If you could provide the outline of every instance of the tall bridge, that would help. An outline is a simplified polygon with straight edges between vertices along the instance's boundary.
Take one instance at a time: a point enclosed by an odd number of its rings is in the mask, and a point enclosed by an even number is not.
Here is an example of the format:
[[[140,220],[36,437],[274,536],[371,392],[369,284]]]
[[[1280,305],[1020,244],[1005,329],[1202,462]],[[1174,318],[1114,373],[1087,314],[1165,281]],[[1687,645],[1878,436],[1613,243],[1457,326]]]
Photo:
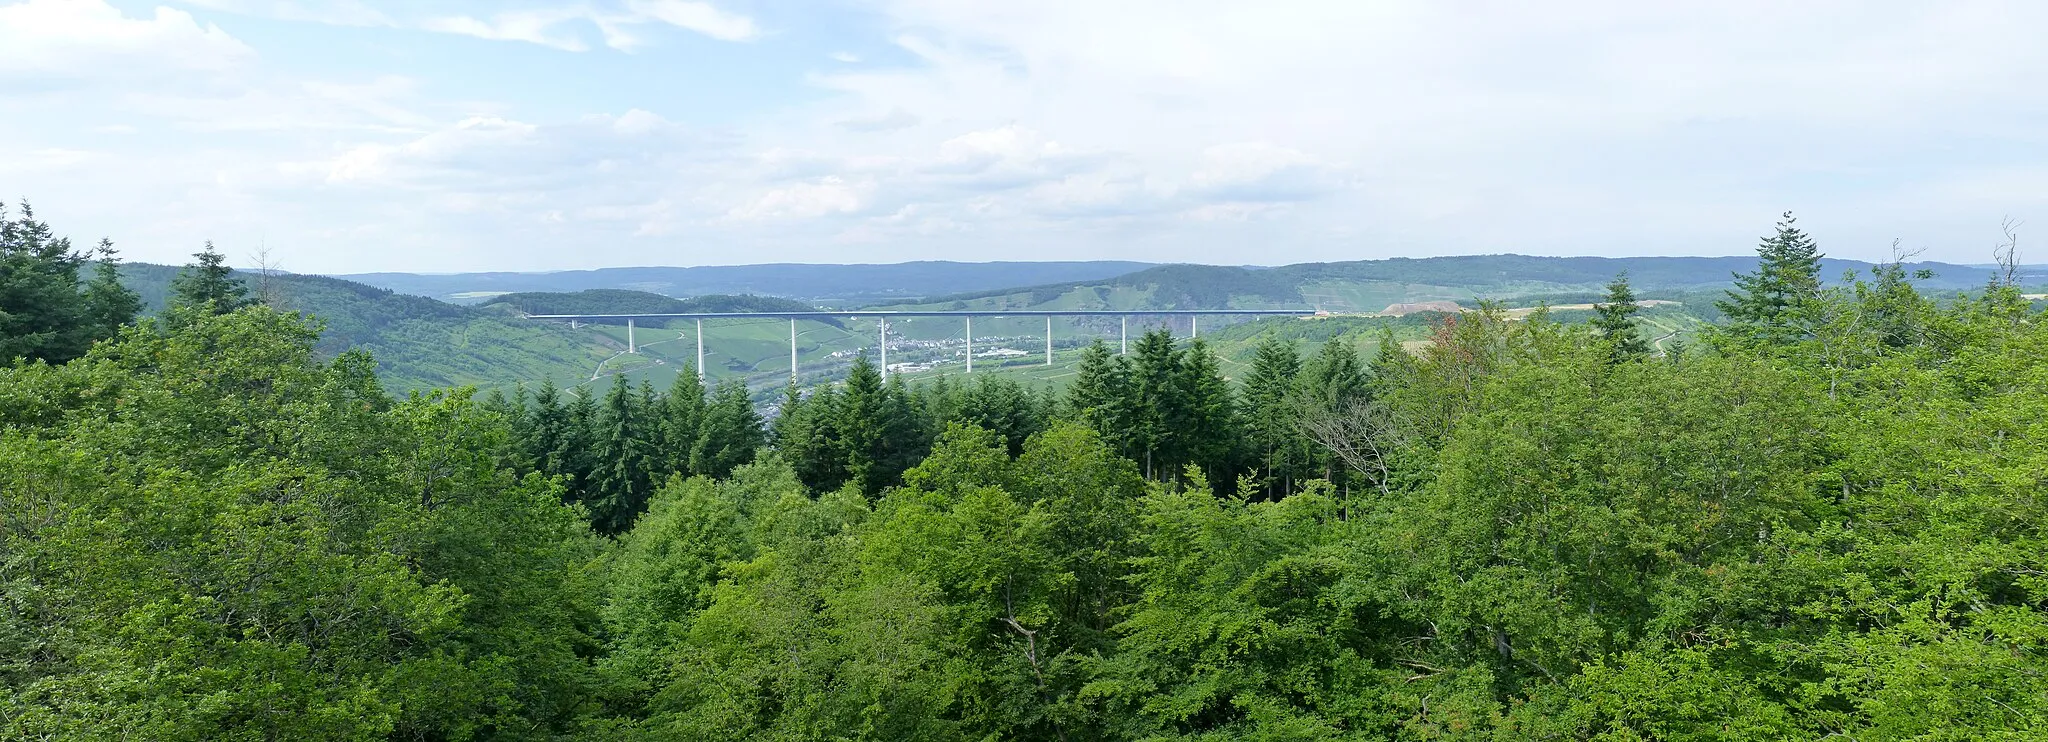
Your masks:
[[[1045,366],[1053,363],[1053,319],[1060,317],[1118,317],[1120,321],[1120,353],[1128,353],[1128,320],[1132,317],[1188,317],[1192,336],[1199,337],[1198,316],[1320,316],[1329,313],[1311,309],[1218,309],[1211,310],[870,310],[762,312],[606,314],[527,314],[524,318],[539,320],[567,320],[573,326],[579,322],[615,322],[623,320],[627,329],[627,353],[636,353],[635,328],[637,320],[695,320],[696,329],[697,371],[701,379],[705,374],[703,321],[707,319],[788,319],[790,323],[791,377],[795,379],[798,373],[797,321],[804,319],[879,318],[880,338],[880,366],[884,377],[888,372],[888,321],[893,318],[960,317],[965,324],[966,350],[966,372],[973,372],[973,318],[1044,317],[1046,321],[1045,344]]]

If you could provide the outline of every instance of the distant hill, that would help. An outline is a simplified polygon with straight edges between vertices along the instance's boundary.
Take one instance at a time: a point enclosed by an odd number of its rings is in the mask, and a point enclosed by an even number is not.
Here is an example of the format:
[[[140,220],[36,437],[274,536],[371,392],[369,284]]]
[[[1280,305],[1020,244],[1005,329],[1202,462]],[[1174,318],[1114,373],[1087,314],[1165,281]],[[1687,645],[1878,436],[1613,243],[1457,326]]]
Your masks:
[[[267,281],[281,306],[316,316],[326,326],[318,348],[329,355],[359,347],[375,354],[381,379],[395,392],[466,385],[503,386],[519,380],[534,381],[550,376],[571,384],[610,354],[617,343],[607,337],[574,331],[560,325],[522,320],[502,312],[484,311],[328,277],[285,274],[266,276],[244,273],[238,275],[253,288]],[[160,310],[177,267],[143,264],[123,264],[123,281],[142,296],[150,311]]]
[[[1194,309],[1234,307],[1317,308],[1341,312],[1374,312],[1392,304],[1593,292],[1625,270],[1639,291],[1708,289],[1732,285],[1732,274],[1754,270],[1755,257],[1660,257],[1622,258],[1491,255],[1294,264],[1270,269],[1196,265],[1162,265],[1110,278],[938,295],[902,306],[973,308],[1061,308]],[[1933,271],[1935,278],[1918,283],[1925,289],[1950,290],[1981,286],[1991,273],[1987,267],[1928,262],[1909,264],[1907,269]],[[1847,270],[1868,272],[1869,262],[1824,259],[1822,274],[1832,280]]]
[[[525,292],[502,295],[490,299],[482,306],[487,309],[502,307],[523,314],[537,315],[558,314],[670,314],[693,313],[796,312],[818,311],[818,307],[798,300],[748,295],[709,295],[680,299],[647,292],[615,289],[591,289],[573,293]],[[837,320],[827,320],[833,327],[841,326]]]
[[[625,327],[526,320],[521,313],[659,313],[804,310],[828,301],[709,293],[685,299],[649,291],[613,288],[497,295],[479,306],[461,305],[341,279],[316,276],[243,274],[252,287],[267,283],[280,306],[317,315],[328,327],[319,347],[329,354],[360,347],[376,354],[383,377],[394,391],[466,385],[495,389],[551,377],[563,385],[606,384],[613,373],[662,385],[696,360],[695,323],[640,322],[629,354]],[[1713,305],[1734,272],[1751,270],[1752,258],[1548,258],[1508,255],[1305,264],[1268,268],[1100,263],[1051,266],[1141,267],[1125,274],[967,292],[931,298],[828,302],[841,307],[976,309],[1146,309],[1256,307],[1319,308],[1342,314],[1378,313],[1392,305],[1497,300],[1515,306],[1583,304],[1597,299],[1603,285],[1621,270],[1628,270],[1644,298],[1680,301],[1645,314],[1667,333],[1717,319]],[[788,381],[790,325],[787,321],[731,319],[705,323],[705,362],[713,377],[746,379],[765,400]],[[982,319],[973,323],[978,347],[1028,350],[1004,368],[1053,382],[1071,373],[1070,358],[1092,338],[1117,339],[1123,327],[1116,319],[1056,319],[1057,365],[1041,366],[1044,321],[1038,318]],[[1388,322],[1409,334],[1424,332],[1426,315],[1400,317],[1339,317],[1313,321],[1201,319],[1202,336],[1214,342],[1232,370],[1247,359],[1261,333],[1281,332],[1306,344],[1341,335],[1365,348]],[[873,350],[880,332],[873,319],[798,322],[800,370],[804,384],[837,379],[856,352]],[[956,317],[891,320],[892,363],[951,358],[965,341],[966,325]],[[998,266],[1020,280],[1048,274],[1027,264],[904,264],[895,266],[795,266],[822,285],[857,285],[856,277],[893,269],[898,279],[929,267],[943,276],[964,265],[979,270]],[[129,263],[123,275],[153,309],[161,306],[176,267]],[[1991,272],[1986,266],[1916,264],[1938,275],[1919,285],[1937,291],[1980,286]],[[1191,332],[1185,319],[1132,319],[1131,332],[1163,323]],[[1829,278],[1869,264],[1830,260],[1823,269]],[[2028,284],[2039,284],[2040,270],[2028,268]],[[926,286],[962,287],[943,281]]]
[[[591,289],[627,289],[674,297],[745,294],[835,302],[895,300],[925,296],[940,292],[973,291],[1041,284],[1098,280],[1146,268],[1152,264],[1123,261],[1021,262],[973,263],[938,261],[887,264],[774,264],[691,267],[637,267],[537,273],[493,272],[447,274],[371,273],[335,276],[395,291],[466,303],[484,302],[499,294],[517,292],[573,292]]]

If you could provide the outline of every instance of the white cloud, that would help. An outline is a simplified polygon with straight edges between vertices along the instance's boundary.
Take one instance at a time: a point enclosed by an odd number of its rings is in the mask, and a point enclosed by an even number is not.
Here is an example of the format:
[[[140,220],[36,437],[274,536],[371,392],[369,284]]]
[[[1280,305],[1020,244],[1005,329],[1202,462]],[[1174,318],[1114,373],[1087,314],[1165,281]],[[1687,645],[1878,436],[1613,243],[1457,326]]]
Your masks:
[[[101,0],[29,0],[20,4],[0,6],[0,81],[9,76],[79,78],[125,75],[156,76],[176,71],[222,71],[253,58],[255,52],[214,25],[198,23],[189,13],[159,6],[149,18],[130,17]]]
[[[898,106],[880,115],[858,116],[839,120],[834,124],[841,128],[857,132],[885,132],[912,127],[920,123],[922,119]]]
[[[699,33],[712,38],[727,41],[749,41],[759,37],[760,31],[750,18],[723,11],[708,3],[683,0],[628,0],[627,7],[635,15]]]
[[[309,4],[288,0],[181,0],[187,4],[208,9],[289,21],[309,22],[347,26],[393,26],[398,25],[390,16],[358,0],[320,0]]]
[[[344,34],[379,52],[345,60],[356,73],[295,73],[281,66],[308,53],[262,60],[203,11],[117,11],[96,0],[0,2],[0,161],[54,180],[27,187],[77,201],[86,223],[185,248],[260,221],[324,249],[300,268],[548,268],[661,261],[898,260],[967,254],[1266,262],[1501,251],[1569,253],[1743,253],[1781,209],[1797,209],[1835,255],[1878,257],[1894,235],[1932,246],[1930,257],[1976,261],[1999,218],[2048,219],[2047,98],[2033,89],[2048,72],[2048,51],[2028,36],[2048,22],[2048,6],[2011,0],[1783,4],[1746,0],[1472,6],[1409,0],[1159,0],[962,3],[951,0],[856,0],[809,13],[779,13],[773,4],[620,0],[425,1],[161,0],[165,4],[351,27],[304,35],[313,41]],[[539,82],[497,101],[454,101],[475,79],[417,63],[415,45],[457,43],[446,36],[392,33],[425,27],[502,41],[508,77],[523,64],[577,66],[576,82]],[[747,60],[716,85],[688,73],[642,85],[644,69],[702,69]],[[723,47],[661,43],[679,33],[758,44]],[[43,88],[90,78],[96,94],[57,95]],[[550,50],[628,50],[567,58]]]
[[[588,18],[587,12],[576,9],[511,11],[495,14],[487,20],[468,16],[454,16],[430,18],[421,21],[418,27],[424,30],[470,36],[487,40],[527,42],[565,51],[580,52],[588,48],[584,41],[571,30],[559,28],[566,21]]]
[[[728,214],[732,219],[746,221],[793,219],[812,219],[829,215],[853,213],[862,209],[872,188],[872,183],[851,183],[834,176],[827,176],[814,182],[800,183],[771,189],[760,196],[733,208]]]

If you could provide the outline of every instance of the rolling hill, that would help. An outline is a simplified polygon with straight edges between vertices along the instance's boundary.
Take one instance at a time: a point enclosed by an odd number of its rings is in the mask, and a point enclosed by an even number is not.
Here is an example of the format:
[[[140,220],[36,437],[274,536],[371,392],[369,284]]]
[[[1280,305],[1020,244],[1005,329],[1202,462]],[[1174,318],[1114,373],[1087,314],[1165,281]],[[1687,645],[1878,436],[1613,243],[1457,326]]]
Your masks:
[[[1164,264],[1118,275],[949,294],[906,301],[901,297],[833,305],[889,309],[1147,309],[1249,307],[1322,308],[1343,316],[1312,319],[1201,319],[1201,333],[1222,355],[1227,372],[1248,358],[1258,339],[1271,333],[1293,340],[1304,354],[1333,336],[1369,352],[1384,325],[1406,341],[1421,338],[1428,315],[1374,316],[1396,304],[1473,306],[1481,298],[1516,306],[1581,304],[1593,300],[1610,277],[1626,269],[1644,298],[1678,302],[1646,310],[1645,319],[1660,333],[1681,332],[1717,318],[1712,305],[1731,273],[1752,268],[1752,258],[1547,258],[1520,256],[1474,256],[1290,265],[1270,269]],[[664,385],[696,361],[695,322],[639,322],[632,353],[624,326],[523,320],[521,314],[794,311],[814,308],[812,302],[765,296],[705,295],[681,298],[655,292],[614,288],[502,294],[477,305],[456,304],[337,278],[284,274],[244,277],[253,285],[267,282],[279,305],[319,316],[327,328],[321,350],[369,349],[376,355],[385,379],[397,391],[464,385],[499,388],[551,378],[564,385],[607,383],[613,374]],[[978,357],[976,368],[1056,383],[1068,375],[1080,349],[1099,337],[1115,345],[1122,326],[1111,317],[1054,320],[1055,363],[1044,366],[1044,319],[991,317],[974,321],[975,349],[1008,355]],[[705,366],[712,378],[744,378],[764,401],[790,379],[790,322],[774,319],[731,319],[706,322]],[[967,329],[959,318],[892,319],[890,361],[912,376],[959,372]],[[838,378],[855,353],[876,348],[880,330],[873,319],[797,322],[799,381],[806,384]],[[811,288],[855,285],[859,276],[920,265],[943,277],[966,264],[905,264],[897,266],[801,266]],[[1988,268],[1931,263],[1912,266],[1937,273],[1922,285],[1937,292],[1981,285]],[[175,267],[130,264],[123,274],[151,306],[160,306]],[[1128,325],[1132,335],[1169,323],[1177,336],[1192,331],[1187,319],[1137,318]],[[1022,279],[1047,274],[1018,264],[977,264],[985,268],[1000,266]],[[1861,262],[1827,261],[1824,275],[1869,268]],[[1091,266],[1098,272],[1116,264],[1054,264],[1051,274]],[[941,282],[914,285],[924,289],[962,286]],[[749,266],[773,272],[790,266]]]
[[[459,303],[481,303],[501,294],[519,292],[572,292],[590,289],[624,289],[681,297],[711,294],[747,294],[843,303],[900,299],[930,295],[936,291],[978,291],[1018,286],[1104,279],[1146,268],[1151,264],[1123,261],[1025,262],[961,263],[940,260],[891,264],[777,264],[689,267],[634,267],[536,273],[498,272],[443,274],[380,273],[340,275],[336,277],[404,293],[422,295]]]
[[[1023,308],[1316,308],[1336,312],[1377,312],[1392,304],[1444,300],[1452,301],[1595,292],[1624,270],[1639,291],[1715,289],[1731,285],[1732,274],[1754,270],[1755,257],[1656,257],[1620,258],[1489,255],[1298,264],[1269,268],[1186,265],[1157,266],[1107,279],[1070,281],[1015,288],[951,293],[893,305],[898,307]],[[1935,291],[1980,287],[1990,274],[1988,267],[1916,262],[1905,267],[1932,271],[1935,277],[1920,284]],[[1866,272],[1872,265],[1861,261],[1823,260],[1822,274],[1832,279],[1850,270]],[[2048,279],[2048,271],[2035,268],[2028,272],[2034,281]]]

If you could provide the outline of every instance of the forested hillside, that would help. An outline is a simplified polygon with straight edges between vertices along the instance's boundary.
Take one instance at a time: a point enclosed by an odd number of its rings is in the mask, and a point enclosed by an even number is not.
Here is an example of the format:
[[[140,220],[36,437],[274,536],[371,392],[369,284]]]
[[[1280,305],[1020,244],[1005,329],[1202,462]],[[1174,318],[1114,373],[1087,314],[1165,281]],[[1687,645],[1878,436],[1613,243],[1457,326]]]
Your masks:
[[[493,387],[527,379],[556,378],[579,379],[623,345],[603,336],[545,323],[525,321],[511,313],[484,311],[327,277],[290,274],[235,273],[270,306],[315,317],[322,330],[316,350],[329,357],[351,350],[368,351],[377,361],[381,381],[393,390],[434,389],[463,385]],[[121,265],[122,282],[143,298],[150,311],[162,310],[178,268],[143,264]]]
[[[1719,304],[1725,320],[1686,344],[1651,345],[1630,281],[1612,276],[1585,319],[1496,307],[1424,317],[1427,343],[1380,342],[1364,356],[1338,341],[1303,356],[1284,337],[1265,338],[1246,374],[1227,381],[1210,346],[1151,331],[1124,357],[1102,343],[1084,349],[1079,378],[1054,397],[994,376],[912,383],[857,358],[843,384],[788,390],[780,415],[765,421],[734,380],[705,388],[686,372],[665,389],[618,379],[602,395],[541,385],[504,394],[390,395],[367,352],[322,356],[311,320],[257,303],[212,253],[181,275],[168,307],[73,356],[33,355],[0,374],[0,739],[788,739],[940,740],[1383,739],[1821,740],[2038,739],[2048,728],[2048,519],[2039,491],[2048,456],[2048,320],[2002,271],[1972,293],[1931,300],[1905,266],[1881,265],[1848,285],[1823,285],[1818,247],[1787,220]],[[17,268],[60,259],[16,229],[0,251]],[[67,331],[82,313],[8,326],[8,339]],[[24,294],[0,292],[0,310],[19,312]]]
[[[1269,268],[1186,265],[1159,266],[1109,279],[936,295],[921,300],[915,305],[987,308],[1054,308],[1183,309],[1237,307],[1311,307],[1337,312],[1377,312],[1391,304],[1435,300],[1461,301],[1594,292],[1616,274],[1627,273],[1638,288],[1654,291],[1694,291],[1729,287],[1735,275],[1753,270],[1758,262],[1752,257],[1659,257],[1615,258],[1488,255],[1298,264]],[[1928,273],[1921,286],[1934,291],[1978,287],[1988,269],[1941,263],[1905,264],[1907,271]],[[1827,259],[1820,266],[1824,281],[1836,281],[1845,271],[1869,272],[1872,263]],[[2038,283],[2048,271],[2026,270],[2016,277],[2022,283]]]
[[[818,311],[818,307],[800,301],[775,297],[744,295],[708,295],[678,298],[640,291],[609,289],[591,289],[572,293],[527,292],[502,295],[485,302],[485,307],[502,306],[527,314],[652,314],[677,313],[791,312]]]
[[[748,294],[844,303],[855,303],[929,295],[942,286],[948,291],[995,289],[1001,287],[1102,279],[1145,268],[1148,264],[1123,261],[1074,261],[958,263],[943,261],[851,265],[779,264],[727,266],[609,268],[593,270],[525,273],[498,272],[445,274],[371,273],[339,277],[393,290],[461,302],[487,301],[499,294],[517,292],[575,292],[593,289],[626,289],[680,297],[714,294]]]

